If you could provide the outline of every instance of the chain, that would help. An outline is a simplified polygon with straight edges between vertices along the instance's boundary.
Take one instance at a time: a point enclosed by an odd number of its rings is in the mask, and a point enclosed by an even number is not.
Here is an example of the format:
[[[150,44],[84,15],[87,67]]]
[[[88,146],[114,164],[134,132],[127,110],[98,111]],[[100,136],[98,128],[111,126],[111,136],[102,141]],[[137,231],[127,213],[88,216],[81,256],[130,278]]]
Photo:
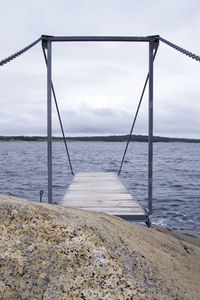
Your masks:
[[[0,66],[2,66],[7,63],[19,56],[21,55],[37,44],[37,43],[41,41],[41,37],[26,47],[12,55],[0,61]]]
[[[172,43],[161,37],[159,37],[159,40],[171,47],[184,54],[188,56],[197,61],[200,61],[200,56],[197,55],[187,50]],[[12,55],[0,61],[0,66],[2,66],[7,63],[24,53],[34,46],[39,42],[41,41],[41,37],[26,47]]]
[[[200,62],[200,56],[196,55],[189,51],[174,44],[168,41],[161,37],[159,37],[159,40],[171,47],[184,54],[192,58],[192,59],[196,59],[195,60]]]

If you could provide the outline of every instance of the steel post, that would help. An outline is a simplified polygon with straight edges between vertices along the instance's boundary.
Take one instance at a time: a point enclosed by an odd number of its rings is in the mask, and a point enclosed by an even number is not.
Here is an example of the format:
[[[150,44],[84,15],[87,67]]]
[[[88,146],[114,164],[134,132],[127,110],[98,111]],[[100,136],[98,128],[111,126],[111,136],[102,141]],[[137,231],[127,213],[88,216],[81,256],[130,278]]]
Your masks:
[[[154,47],[153,38],[149,43],[149,109],[148,128],[148,206],[149,214],[153,213],[152,212],[152,197],[153,177],[153,53]]]
[[[48,148],[47,152],[48,160],[48,203],[52,203],[52,108],[51,89],[51,81],[52,83],[51,76],[51,60],[52,62],[51,53],[51,41],[49,40],[47,40],[47,131],[48,139],[47,144],[48,142],[47,148]]]

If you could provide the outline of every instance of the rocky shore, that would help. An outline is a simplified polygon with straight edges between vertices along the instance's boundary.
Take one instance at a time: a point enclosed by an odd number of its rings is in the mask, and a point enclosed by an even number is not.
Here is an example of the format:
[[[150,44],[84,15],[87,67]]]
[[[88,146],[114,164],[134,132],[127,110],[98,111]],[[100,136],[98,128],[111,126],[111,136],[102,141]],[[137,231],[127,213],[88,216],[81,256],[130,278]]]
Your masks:
[[[111,300],[132,299],[199,299],[200,291],[200,248],[198,244],[199,240],[194,238],[190,239],[186,236],[159,228],[155,230],[133,224],[108,215],[52,205],[30,202],[19,198],[0,196],[0,300],[19,299],[107,299]]]

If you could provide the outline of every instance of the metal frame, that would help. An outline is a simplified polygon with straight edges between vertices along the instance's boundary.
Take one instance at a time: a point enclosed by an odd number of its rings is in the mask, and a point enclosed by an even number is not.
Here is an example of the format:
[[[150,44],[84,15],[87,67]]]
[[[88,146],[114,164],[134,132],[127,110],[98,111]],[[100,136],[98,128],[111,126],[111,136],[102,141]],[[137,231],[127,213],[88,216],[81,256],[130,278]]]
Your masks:
[[[51,77],[52,69],[52,54],[51,49],[52,49],[50,40],[48,40],[47,43],[47,123],[48,143],[48,203],[52,203],[52,96],[51,89],[52,75]]]
[[[47,122],[48,144],[48,203],[52,203],[52,96],[51,92],[52,74],[52,50],[52,42],[145,42],[149,43],[149,97],[148,130],[148,210],[147,215],[150,215],[152,212],[152,205],[153,171],[153,57],[154,51],[158,46],[159,36],[135,37],[109,36],[50,36],[42,35],[42,46],[47,49]]]

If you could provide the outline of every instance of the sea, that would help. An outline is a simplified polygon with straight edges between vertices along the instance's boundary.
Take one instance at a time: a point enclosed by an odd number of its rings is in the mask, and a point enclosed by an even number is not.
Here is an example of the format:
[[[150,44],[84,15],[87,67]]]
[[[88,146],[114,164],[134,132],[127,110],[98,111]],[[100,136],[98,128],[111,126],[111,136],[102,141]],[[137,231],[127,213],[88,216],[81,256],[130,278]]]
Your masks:
[[[200,143],[194,143],[173,142],[166,143],[154,143],[153,166],[153,213],[151,217],[152,224],[156,224],[185,233],[200,236]],[[24,198],[33,201],[40,202],[40,191],[43,191],[42,198],[42,202],[47,202],[47,143],[34,141],[10,141],[8,142],[0,142],[0,194],[10,195]],[[74,141],[68,143],[68,146],[74,172],[118,172],[125,147],[125,142],[84,142]],[[131,142],[129,146],[120,176],[121,180],[132,195],[140,204],[143,208],[147,208],[148,166],[148,144],[144,142]],[[53,144],[53,200],[54,204],[59,204],[65,194],[67,189],[73,178],[71,174],[63,141],[55,141]]]

